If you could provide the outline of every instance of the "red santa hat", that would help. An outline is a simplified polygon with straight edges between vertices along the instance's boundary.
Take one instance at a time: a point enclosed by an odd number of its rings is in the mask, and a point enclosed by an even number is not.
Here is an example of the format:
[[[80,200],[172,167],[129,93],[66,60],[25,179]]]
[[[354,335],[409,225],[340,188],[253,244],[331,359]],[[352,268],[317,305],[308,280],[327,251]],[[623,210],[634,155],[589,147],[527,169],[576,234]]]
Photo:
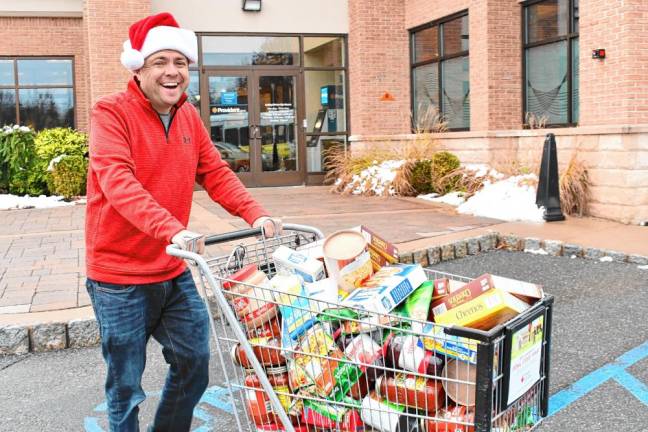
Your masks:
[[[186,56],[190,63],[196,63],[198,54],[196,34],[192,31],[180,28],[174,17],[167,12],[147,17],[131,25],[129,29],[129,39],[124,42],[120,60],[125,67],[132,71],[138,70],[143,66],[145,58],[154,53],[163,50],[175,50]]]

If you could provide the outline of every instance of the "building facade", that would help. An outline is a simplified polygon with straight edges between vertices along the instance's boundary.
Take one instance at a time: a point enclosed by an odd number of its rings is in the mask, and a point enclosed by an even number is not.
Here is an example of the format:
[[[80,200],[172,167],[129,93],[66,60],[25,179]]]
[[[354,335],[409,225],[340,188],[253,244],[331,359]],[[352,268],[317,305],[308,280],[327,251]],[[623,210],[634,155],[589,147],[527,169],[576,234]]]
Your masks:
[[[592,185],[591,214],[632,224],[648,219],[648,3],[641,0],[328,0],[262,0],[260,12],[243,11],[242,0],[190,0],[179,2],[168,0],[0,0],[0,26],[4,42],[0,47],[0,123],[20,122],[40,128],[65,125],[87,130],[89,109],[100,96],[123,89],[129,74],[118,62],[129,24],[150,13],[168,11],[199,36],[199,63],[191,68],[190,100],[199,110],[216,146],[247,186],[318,184],[324,179],[322,153],[332,146],[347,146],[353,151],[380,146],[405,145],[428,113],[438,108],[446,119],[448,131],[432,135],[439,145],[456,153],[464,163],[500,163],[513,160],[533,168],[539,159],[546,132],[556,134],[561,166],[575,153],[588,167]]]

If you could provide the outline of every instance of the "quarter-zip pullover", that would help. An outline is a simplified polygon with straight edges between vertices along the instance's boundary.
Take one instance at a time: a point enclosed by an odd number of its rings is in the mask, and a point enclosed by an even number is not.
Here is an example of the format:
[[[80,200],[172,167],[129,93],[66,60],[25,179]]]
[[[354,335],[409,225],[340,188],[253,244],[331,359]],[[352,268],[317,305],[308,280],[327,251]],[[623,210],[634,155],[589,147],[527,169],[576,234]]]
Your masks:
[[[90,133],[90,162],[87,185],[86,230],[86,260],[88,277],[99,281],[122,284],[137,284],[158,282],[170,279],[182,273],[185,267],[184,262],[166,254],[165,249],[173,236],[188,225],[194,182],[201,184],[211,197],[233,215],[240,216],[251,225],[257,218],[269,215],[251,196],[214,147],[196,110],[191,104],[185,104],[186,95],[171,109],[168,131],[133,77],[126,91],[102,98],[92,109]]]

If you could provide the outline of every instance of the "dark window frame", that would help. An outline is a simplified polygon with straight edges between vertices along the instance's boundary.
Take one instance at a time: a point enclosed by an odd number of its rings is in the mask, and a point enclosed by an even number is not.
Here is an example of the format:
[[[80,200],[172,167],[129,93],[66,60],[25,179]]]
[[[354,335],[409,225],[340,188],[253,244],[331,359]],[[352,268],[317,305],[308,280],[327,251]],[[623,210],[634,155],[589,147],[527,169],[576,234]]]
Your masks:
[[[70,127],[75,129],[78,121],[77,106],[76,76],[74,56],[0,56],[0,60],[12,60],[14,86],[0,84],[0,90],[14,90],[15,98],[15,110],[16,124],[21,124],[20,113],[20,101],[19,90],[28,89],[71,89],[73,101],[73,123]],[[18,81],[18,60],[69,60],[71,63],[72,83],[63,85],[64,84],[55,85],[51,84],[37,85],[20,85]]]
[[[568,0],[568,30],[566,34],[528,43],[528,32],[527,11],[528,7],[544,2],[549,0],[528,0],[520,3],[521,7],[521,23],[522,53],[521,51],[522,63],[522,123],[526,129],[530,126],[526,123],[527,107],[527,76],[526,72],[527,64],[527,49],[555,43],[565,41],[567,49],[567,123],[548,123],[545,127],[574,127],[578,126],[578,121],[574,121],[573,92],[573,51],[574,51],[572,42],[575,40],[579,41],[579,31],[575,31],[575,21],[580,18],[580,14],[576,15],[575,12],[579,12],[580,4],[580,0]]]
[[[443,87],[442,64],[445,61],[461,57],[469,57],[469,49],[448,55],[446,55],[443,47],[444,43],[442,28],[442,24],[444,24],[469,15],[468,9],[458,12],[413,28],[409,30],[410,52],[410,104],[412,113],[415,112],[416,105],[414,90],[415,86],[414,77],[414,70],[418,67],[437,63],[438,89],[437,87],[439,106],[439,113],[444,114],[441,109],[443,97],[442,91]],[[415,62],[415,37],[417,32],[437,26],[437,41],[438,55],[434,58],[418,62]],[[447,128],[451,132],[470,131],[470,125],[466,128]]]

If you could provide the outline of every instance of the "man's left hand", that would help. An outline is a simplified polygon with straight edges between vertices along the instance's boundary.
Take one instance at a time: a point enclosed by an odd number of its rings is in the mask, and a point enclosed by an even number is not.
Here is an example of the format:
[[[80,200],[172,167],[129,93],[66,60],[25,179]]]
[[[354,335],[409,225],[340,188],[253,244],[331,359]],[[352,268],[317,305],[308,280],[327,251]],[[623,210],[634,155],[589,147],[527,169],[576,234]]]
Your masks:
[[[263,216],[254,221],[252,227],[255,228],[262,227],[265,237],[270,237],[277,236],[282,234],[282,224],[281,219],[277,218],[267,217],[269,216]]]

